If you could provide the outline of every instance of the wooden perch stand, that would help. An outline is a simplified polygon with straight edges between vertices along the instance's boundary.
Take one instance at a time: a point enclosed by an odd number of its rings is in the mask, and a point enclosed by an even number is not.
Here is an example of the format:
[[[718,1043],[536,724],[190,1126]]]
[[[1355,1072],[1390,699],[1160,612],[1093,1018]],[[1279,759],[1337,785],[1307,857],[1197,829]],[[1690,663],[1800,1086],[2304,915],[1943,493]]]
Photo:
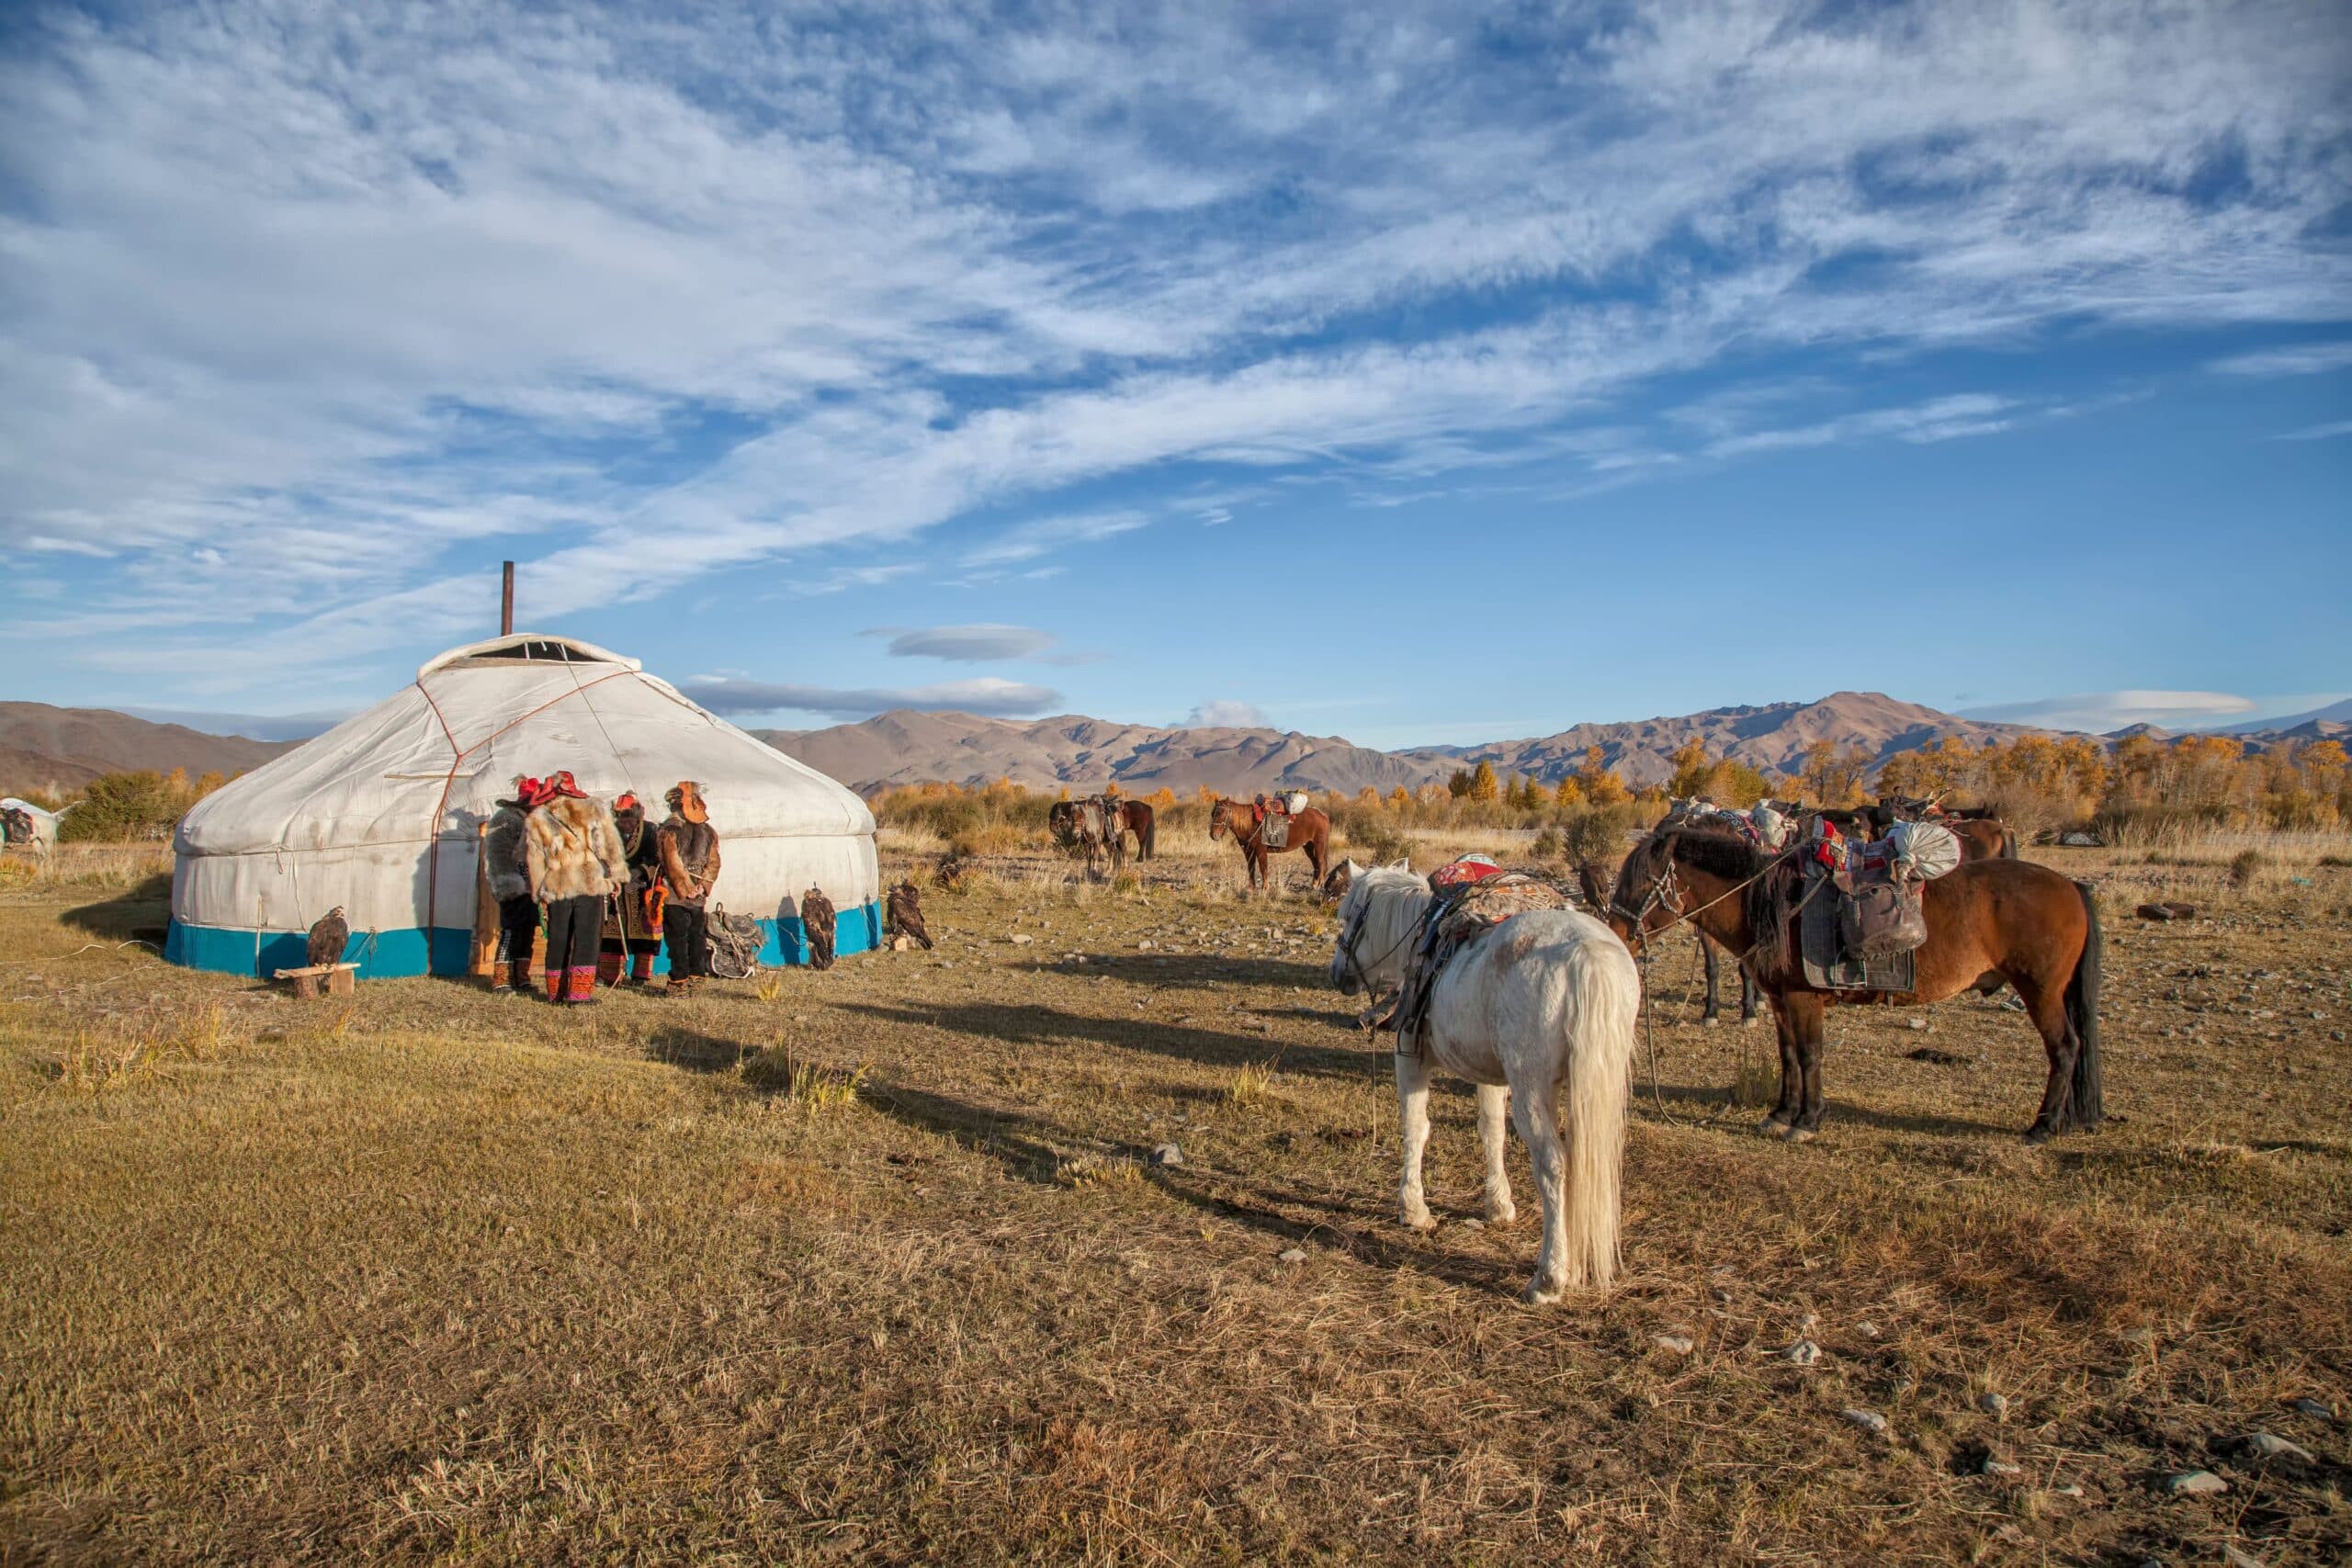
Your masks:
[[[290,984],[291,993],[297,999],[313,999],[322,995],[347,996],[354,994],[356,963],[347,962],[322,965],[274,970],[273,979]]]

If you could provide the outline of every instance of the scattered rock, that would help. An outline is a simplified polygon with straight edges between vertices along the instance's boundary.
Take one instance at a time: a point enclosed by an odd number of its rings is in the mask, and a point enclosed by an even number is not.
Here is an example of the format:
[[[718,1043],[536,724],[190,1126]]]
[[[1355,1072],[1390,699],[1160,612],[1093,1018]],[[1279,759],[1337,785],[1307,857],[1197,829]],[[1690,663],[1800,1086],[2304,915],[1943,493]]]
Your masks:
[[[2224,1562],[2231,1568],[2267,1568],[2263,1562],[2229,1542],[2222,1542],[2221,1548]]]
[[[1963,1065],[1968,1059],[1958,1054],[1936,1048],[1924,1046],[1906,1053],[1907,1059],[1937,1065]]]
[[[1155,1167],[1182,1167],[1184,1161],[1181,1147],[1172,1141],[1155,1145],[1149,1153],[1148,1163]]]
[[[1979,1396],[1978,1404],[1984,1412],[1996,1418],[2005,1418],[2008,1404],[2006,1396],[1996,1391],[1987,1391]]]
[[[2247,1453],[2265,1459],[2290,1459],[2307,1463],[2313,1462],[2311,1453],[2299,1445],[2265,1430],[2257,1430],[2239,1439],[2239,1447]]]
[[[1881,1336],[1882,1330],[1873,1320],[1861,1320],[1855,1325],[1856,1332],[1867,1338],[1876,1339]]]
[[[1686,1355],[1690,1353],[1693,1348],[1693,1341],[1686,1336],[1669,1334],[1659,1334],[1652,1336],[1652,1343],[1657,1348],[1675,1355]]]
[[[2229,1491],[2229,1483],[2209,1471],[2196,1470],[2169,1475],[2164,1482],[2164,1489],[2173,1495],[2216,1495]]]
[[[1015,932],[1009,939],[1013,945],[1026,946],[1034,943],[1035,938],[1029,933],[1022,932]]]
[[[1151,951],[1155,945],[1150,939],[1141,939],[1136,942],[1136,946],[1139,951]]]
[[[1851,1407],[1841,1410],[1842,1418],[1874,1435],[1883,1436],[1889,1431],[1889,1422],[1883,1415],[1873,1411]]]
[[[2023,1467],[2014,1462],[2003,1460],[1988,1451],[1980,1464],[1979,1472],[1986,1476],[2009,1477],[2021,1474]]]
[[[1302,1248],[1293,1247],[1283,1251],[1279,1255],[1278,1261],[1285,1265],[1294,1266],[1303,1265],[1306,1260],[1307,1255]]]
[[[2170,901],[2143,903],[2135,908],[2135,916],[2142,920],[2159,921],[2185,920],[2194,918],[2196,912],[2193,907],[2185,903]]]
[[[2333,1407],[2320,1401],[2305,1396],[2300,1396],[2289,1403],[2291,1408],[2301,1414],[2332,1423],[2337,1418]]]
[[[1907,1027],[1914,1032],[1926,1032],[1928,1027],[1928,1020],[1923,1017],[1915,1017],[1907,1021]]]
[[[1464,1228],[1476,1230],[1484,1230],[1486,1223],[1484,1220],[1475,1217],[1464,1218],[1460,1223]]]
[[[1812,1366],[1818,1360],[1821,1354],[1819,1347],[1810,1340],[1801,1338],[1780,1353],[1782,1359],[1797,1366]]]
[[[2062,1496],[2079,1499],[2085,1495],[2085,1489],[2078,1483],[2070,1483],[2052,1489],[2052,1495]]]

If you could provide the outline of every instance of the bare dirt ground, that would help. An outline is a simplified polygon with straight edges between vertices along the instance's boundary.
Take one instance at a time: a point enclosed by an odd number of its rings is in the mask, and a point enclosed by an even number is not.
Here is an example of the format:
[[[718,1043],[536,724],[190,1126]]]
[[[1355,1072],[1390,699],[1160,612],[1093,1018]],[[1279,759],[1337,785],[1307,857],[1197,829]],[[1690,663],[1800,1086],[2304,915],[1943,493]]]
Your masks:
[[[1770,1031],[1694,1027],[1689,949],[1669,944],[1652,968],[1657,1083],[1642,1068],[1628,1159],[1626,1275],[1607,1297],[1522,1307],[1532,1227],[1481,1228],[1467,1092],[1439,1095],[1428,1237],[1395,1224],[1396,1132],[1386,1059],[1325,982],[1330,918],[1308,898],[1236,899],[1238,861],[1166,860],[1125,892],[1073,886],[1042,856],[926,904],[940,947],[721,986],[683,1003],[625,993],[583,1016],[429,979],[368,985],[352,1003],[299,1004],[115,943],[163,921],[153,863],[93,856],[0,882],[0,1561],[1237,1561],[2084,1562],[2342,1562],[2352,1548],[2352,873],[2290,863],[2231,891],[2221,865],[2086,851],[2058,860],[2105,890],[2109,1127],[2030,1151],[2018,1142],[2041,1084],[2041,1048],[2018,1015],[1971,998],[1927,1013],[1833,1013],[1826,1134],[1806,1148],[1758,1139],[1732,1086],[1755,1087]],[[2195,922],[2136,924],[2131,905],[2158,890],[2210,908]],[[2199,1469],[2227,1490],[2175,1496],[2165,1479]],[[2297,1446],[2267,1458],[2242,1441],[2259,1431]]]

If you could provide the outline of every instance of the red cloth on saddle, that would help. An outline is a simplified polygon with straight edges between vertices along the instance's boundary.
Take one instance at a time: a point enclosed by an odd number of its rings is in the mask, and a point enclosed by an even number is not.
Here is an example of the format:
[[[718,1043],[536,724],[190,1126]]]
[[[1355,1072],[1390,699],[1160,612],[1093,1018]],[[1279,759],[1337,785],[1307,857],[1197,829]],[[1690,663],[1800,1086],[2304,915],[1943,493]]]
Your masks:
[[[1481,881],[1500,874],[1501,868],[1489,860],[1481,857],[1476,859],[1465,858],[1437,868],[1430,874],[1429,880],[1433,890],[1442,891]]]

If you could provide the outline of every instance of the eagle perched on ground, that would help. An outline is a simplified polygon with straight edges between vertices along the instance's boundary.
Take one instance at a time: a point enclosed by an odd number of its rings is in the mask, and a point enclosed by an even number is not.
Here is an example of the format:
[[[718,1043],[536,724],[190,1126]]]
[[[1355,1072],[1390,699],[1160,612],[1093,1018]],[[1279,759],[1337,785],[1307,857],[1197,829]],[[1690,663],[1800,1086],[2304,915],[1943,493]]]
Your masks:
[[[835,955],[836,909],[820,888],[812,886],[801,898],[801,915],[811,966],[819,970],[831,968]]]
[[[343,907],[336,906],[310,928],[307,942],[307,962],[312,968],[342,962],[349,934],[349,929]]]
[[[886,913],[886,924],[888,931],[910,938],[928,952],[934,946],[927,933],[919,902],[919,892],[913,882],[904,882],[888,891]]]

